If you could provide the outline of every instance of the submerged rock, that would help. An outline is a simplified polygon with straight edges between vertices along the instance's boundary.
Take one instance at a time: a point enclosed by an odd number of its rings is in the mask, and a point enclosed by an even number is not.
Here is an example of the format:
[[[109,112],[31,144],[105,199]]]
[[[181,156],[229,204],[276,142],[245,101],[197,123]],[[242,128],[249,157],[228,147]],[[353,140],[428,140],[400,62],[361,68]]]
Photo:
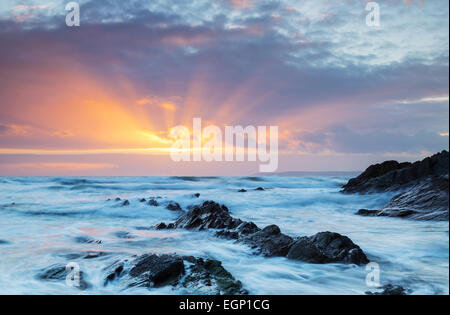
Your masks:
[[[175,202],[173,202],[169,203],[166,207],[168,210],[175,211],[180,211],[182,210],[180,205],[179,204]]]
[[[124,200],[121,205],[122,206],[126,206],[130,205],[130,202],[128,200]]]
[[[74,241],[78,243],[95,244],[101,244],[102,242],[101,240],[97,240],[87,236],[78,236],[74,238]]]
[[[44,269],[37,274],[36,278],[47,281],[65,281],[68,275],[72,272],[71,269],[66,270],[66,266],[59,264],[55,264]],[[79,273],[79,286],[75,286],[81,290],[85,290],[91,287],[91,286],[85,279],[84,273],[81,270]]]
[[[263,191],[266,190],[262,187],[258,187],[254,190],[259,191]]]
[[[240,189],[240,190],[237,191],[239,192],[246,192],[248,191],[244,189]]]
[[[153,206],[159,206],[159,202],[158,204],[157,200],[153,199],[150,199],[148,203],[148,205]]]
[[[372,292],[370,291],[364,292],[368,295],[405,295],[409,294],[409,291],[404,289],[402,286],[397,285],[387,284],[380,288],[384,290],[380,292]]]
[[[337,233],[327,232],[321,232],[309,237],[301,237],[294,242],[287,254],[287,258],[312,263],[333,263],[337,262],[342,263],[350,263],[360,265],[370,263],[363,251],[347,237]]]

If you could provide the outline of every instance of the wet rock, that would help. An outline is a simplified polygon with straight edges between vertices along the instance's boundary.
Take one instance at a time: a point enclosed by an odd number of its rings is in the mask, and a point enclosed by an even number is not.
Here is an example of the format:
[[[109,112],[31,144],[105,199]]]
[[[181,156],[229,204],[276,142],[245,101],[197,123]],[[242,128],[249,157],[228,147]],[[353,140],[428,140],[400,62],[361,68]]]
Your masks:
[[[243,238],[242,241],[258,251],[258,253],[263,255],[267,257],[276,256],[286,256],[293,242],[292,238],[284,234],[282,234],[278,226],[274,225],[269,225],[263,229],[246,237]]]
[[[199,198],[200,197],[200,193],[196,193],[192,195],[194,196],[192,197]]]
[[[129,232],[125,231],[118,231],[112,234],[118,238],[125,239],[133,239],[137,237]]]
[[[69,267],[67,270],[65,265],[55,264],[44,269],[37,274],[36,277],[41,280],[50,281],[65,281],[68,275],[73,272]],[[79,276],[79,286],[76,287],[81,290],[86,290],[92,286],[85,280],[84,272],[80,271]]]
[[[343,187],[342,192],[349,193],[357,193],[376,192],[393,191],[403,189],[416,184],[425,178],[445,176],[448,180],[449,166],[449,152],[445,150],[441,152],[414,163],[404,162],[406,163],[399,163],[395,161],[387,161],[380,164],[371,165],[361,174],[358,177],[350,179]]]
[[[259,191],[263,191],[266,190],[262,187],[258,187],[254,190]]]
[[[180,228],[203,230],[211,228],[218,229],[234,229],[243,222],[241,220],[232,218],[226,206],[218,204],[212,201],[206,201],[201,205],[195,206],[189,210],[189,211],[178,218],[175,223],[175,227]]]
[[[147,254],[137,258],[129,272],[129,276],[134,279],[131,286],[140,286],[155,287],[172,284],[178,281],[185,272],[183,260],[180,256],[174,255],[163,255]]]
[[[332,263],[336,262],[341,263],[350,263],[360,265],[370,263],[363,251],[347,237],[337,233],[327,232],[321,232],[309,237],[301,237],[293,243],[287,254],[287,258],[312,263]]]
[[[90,251],[85,254],[84,254],[82,258],[85,259],[90,259],[97,258],[105,256],[109,255],[107,254],[109,253],[102,251]]]
[[[129,206],[130,204],[131,203],[127,200],[124,200],[121,205],[122,206]]]
[[[241,295],[248,294],[248,291],[244,289],[241,282],[237,280],[223,267],[221,261],[210,259],[203,260],[202,258],[195,259],[194,257],[189,259],[193,265],[189,267],[188,271],[189,273],[183,280],[181,285],[191,291],[204,293],[208,292],[221,295]],[[207,290],[207,292],[200,292],[203,290]]]
[[[380,288],[384,290],[380,292],[372,292],[370,291],[364,292],[368,295],[406,295],[410,292],[401,286],[397,285],[387,284]]]
[[[75,242],[79,243],[94,244],[101,244],[102,242],[101,240],[97,240],[87,236],[78,236],[74,238]]]
[[[147,201],[146,200],[146,199],[144,198],[143,198],[138,201],[142,203]]]
[[[374,210],[360,209],[356,214],[366,216],[382,216],[406,218],[421,220],[448,221],[449,219],[448,197],[449,193],[449,185],[448,178],[441,177],[439,178],[433,177],[425,180],[415,185],[406,191],[399,194],[393,197],[390,202],[380,209]]]
[[[155,229],[159,230],[164,229],[168,228],[167,227],[167,226],[164,222],[160,222],[162,223],[159,223],[155,225]]]
[[[180,211],[182,210],[180,205],[179,204],[175,202],[173,202],[169,203],[166,207],[168,210],[175,211]]]
[[[117,197],[116,199],[115,197],[115,201],[121,201],[121,198]]]
[[[116,261],[111,265],[105,268],[104,271],[106,271],[107,275],[105,278],[104,282],[104,286],[105,286],[117,279],[121,276],[124,269],[125,263],[124,261]]]
[[[154,199],[150,199],[148,203],[148,205],[153,206],[159,206],[158,202],[156,202],[158,201]]]
[[[237,191],[243,193],[241,192],[246,192],[248,191],[244,189],[241,189]]]

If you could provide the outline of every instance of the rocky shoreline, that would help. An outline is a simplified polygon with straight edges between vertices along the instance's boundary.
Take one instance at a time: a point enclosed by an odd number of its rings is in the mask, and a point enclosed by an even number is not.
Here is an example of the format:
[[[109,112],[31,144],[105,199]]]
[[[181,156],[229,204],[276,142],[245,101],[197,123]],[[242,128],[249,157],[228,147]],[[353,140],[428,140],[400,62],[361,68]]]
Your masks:
[[[394,192],[398,192],[386,205],[379,209],[360,209],[355,214],[366,216],[383,216],[405,218],[420,220],[449,221],[449,151],[444,151],[414,163],[399,163],[395,161],[386,161],[380,164],[371,165],[361,174],[358,177],[350,179],[347,184],[342,186],[342,192],[347,194],[356,193],[373,193]]]

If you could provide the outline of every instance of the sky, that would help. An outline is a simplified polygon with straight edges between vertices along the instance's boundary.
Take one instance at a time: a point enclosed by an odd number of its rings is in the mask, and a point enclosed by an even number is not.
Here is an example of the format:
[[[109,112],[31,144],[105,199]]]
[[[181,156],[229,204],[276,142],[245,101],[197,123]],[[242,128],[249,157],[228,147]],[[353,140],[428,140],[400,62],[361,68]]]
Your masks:
[[[247,175],[257,173],[260,162],[173,162],[169,154],[174,139],[170,138],[170,129],[181,124],[191,129],[193,117],[200,117],[204,125],[229,126],[279,126],[279,154],[278,171],[359,171],[374,163],[386,160],[413,161],[449,148],[449,2],[444,0],[379,0],[380,27],[366,26],[366,0],[224,0],[80,1],[80,26],[68,27],[65,22],[67,1],[23,1],[1,0],[0,8],[0,176],[175,175]]]

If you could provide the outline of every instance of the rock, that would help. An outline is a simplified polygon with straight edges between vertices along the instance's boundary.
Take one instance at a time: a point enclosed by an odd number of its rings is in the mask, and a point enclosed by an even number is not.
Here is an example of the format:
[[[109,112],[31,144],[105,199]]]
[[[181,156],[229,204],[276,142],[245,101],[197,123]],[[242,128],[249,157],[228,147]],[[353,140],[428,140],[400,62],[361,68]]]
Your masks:
[[[286,256],[293,242],[292,238],[284,234],[282,234],[278,226],[274,225],[270,225],[257,232],[243,238],[242,241],[247,244],[256,249],[258,254],[261,254],[267,257],[278,256]]]
[[[349,180],[342,188],[344,193],[357,193],[376,192],[393,191],[402,189],[413,185],[426,178],[433,177],[448,177],[449,169],[449,152],[445,150],[441,152],[414,163],[404,162],[406,163],[399,163],[395,161],[387,161],[380,164],[371,165],[361,174],[357,177]]]
[[[101,244],[102,242],[101,240],[97,240],[87,236],[78,236],[74,238],[75,242],[79,243],[94,244]]]
[[[159,230],[164,229],[168,228],[167,227],[167,226],[164,222],[160,222],[162,223],[157,223],[159,224],[155,225],[155,229]]]
[[[168,210],[175,211],[180,211],[182,210],[180,205],[179,204],[175,202],[173,202],[169,203],[166,207]]]
[[[138,201],[142,203],[147,201],[146,200],[146,199],[144,198],[143,198]]]
[[[89,251],[81,258],[86,259],[90,259],[97,258],[101,257],[109,255],[107,254],[109,253],[102,251]]]
[[[246,192],[248,191],[244,189],[240,189],[240,190],[237,191],[239,192]]]
[[[192,197],[199,198],[200,197],[200,193],[196,193],[192,195],[194,196]]]
[[[112,282],[120,277],[124,269],[125,262],[121,261],[116,261],[111,265],[104,269],[104,271],[107,271],[107,275],[105,278],[104,282],[104,286],[108,285],[111,281]]]
[[[449,221],[449,210],[448,206],[449,194],[449,185],[448,178],[440,177],[432,177],[423,180],[406,191],[399,194],[393,197],[390,202],[380,209],[374,210],[361,209],[357,213],[358,215],[371,216],[384,216],[406,218],[420,220]]]
[[[189,274],[183,279],[182,286],[184,287],[197,292],[206,288],[216,294],[225,295],[241,295],[248,294],[248,291],[244,289],[241,282],[237,280],[223,267],[221,262],[217,260],[209,259],[204,260],[201,258],[190,257],[188,261],[194,264],[189,267]]]
[[[65,281],[70,272],[74,272],[70,269],[66,271],[66,266],[59,264],[55,264],[44,269],[36,275],[37,279],[48,281]],[[79,286],[76,287],[81,290],[86,290],[92,286],[85,280],[84,272],[80,271],[79,276]]]
[[[363,251],[347,237],[337,233],[327,232],[321,232],[309,237],[301,237],[294,242],[287,254],[287,258],[312,263],[333,263],[337,262],[342,263],[350,263],[360,265],[370,263]]]
[[[264,191],[264,188],[262,187],[258,187],[254,190],[259,191]]]
[[[397,285],[387,284],[380,288],[384,290],[381,292],[369,292],[371,291],[364,292],[368,295],[408,295],[406,294],[410,293],[401,286]]]
[[[114,201],[120,201],[122,199],[118,197],[114,199],[116,200]]]
[[[175,223],[175,227],[180,228],[202,230],[211,228],[220,229],[233,229],[243,222],[241,220],[232,218],[226,206],[218,204],[212,201],[206,201],[201,205],[192,207],[189,211],[178,218]]]
[[[5,240],[1,240],[0,238],[0,245],[5,245],[10,244],[10,242]]]
[[[137,258],[134,263],[134,266],[129,270],[129,275],[133,280],[132,286],[140,286],[155,287],[172,284],[178,281],[185,272],[183,260],[180,256],[174,255],[163,255],[147,254]]]
[[[137,237],[129,232],[125,231],[118,231],[114,233],[113,233],[117,238],[126,239],[133,239]]]
[[[130,205],[130,202],[127,200],[126,200],[122,202],[121,206],[126,206]]]
[[[154,199],[150,199],[148,203],[148,205],[153,206],[159,206],[158,202]]]

